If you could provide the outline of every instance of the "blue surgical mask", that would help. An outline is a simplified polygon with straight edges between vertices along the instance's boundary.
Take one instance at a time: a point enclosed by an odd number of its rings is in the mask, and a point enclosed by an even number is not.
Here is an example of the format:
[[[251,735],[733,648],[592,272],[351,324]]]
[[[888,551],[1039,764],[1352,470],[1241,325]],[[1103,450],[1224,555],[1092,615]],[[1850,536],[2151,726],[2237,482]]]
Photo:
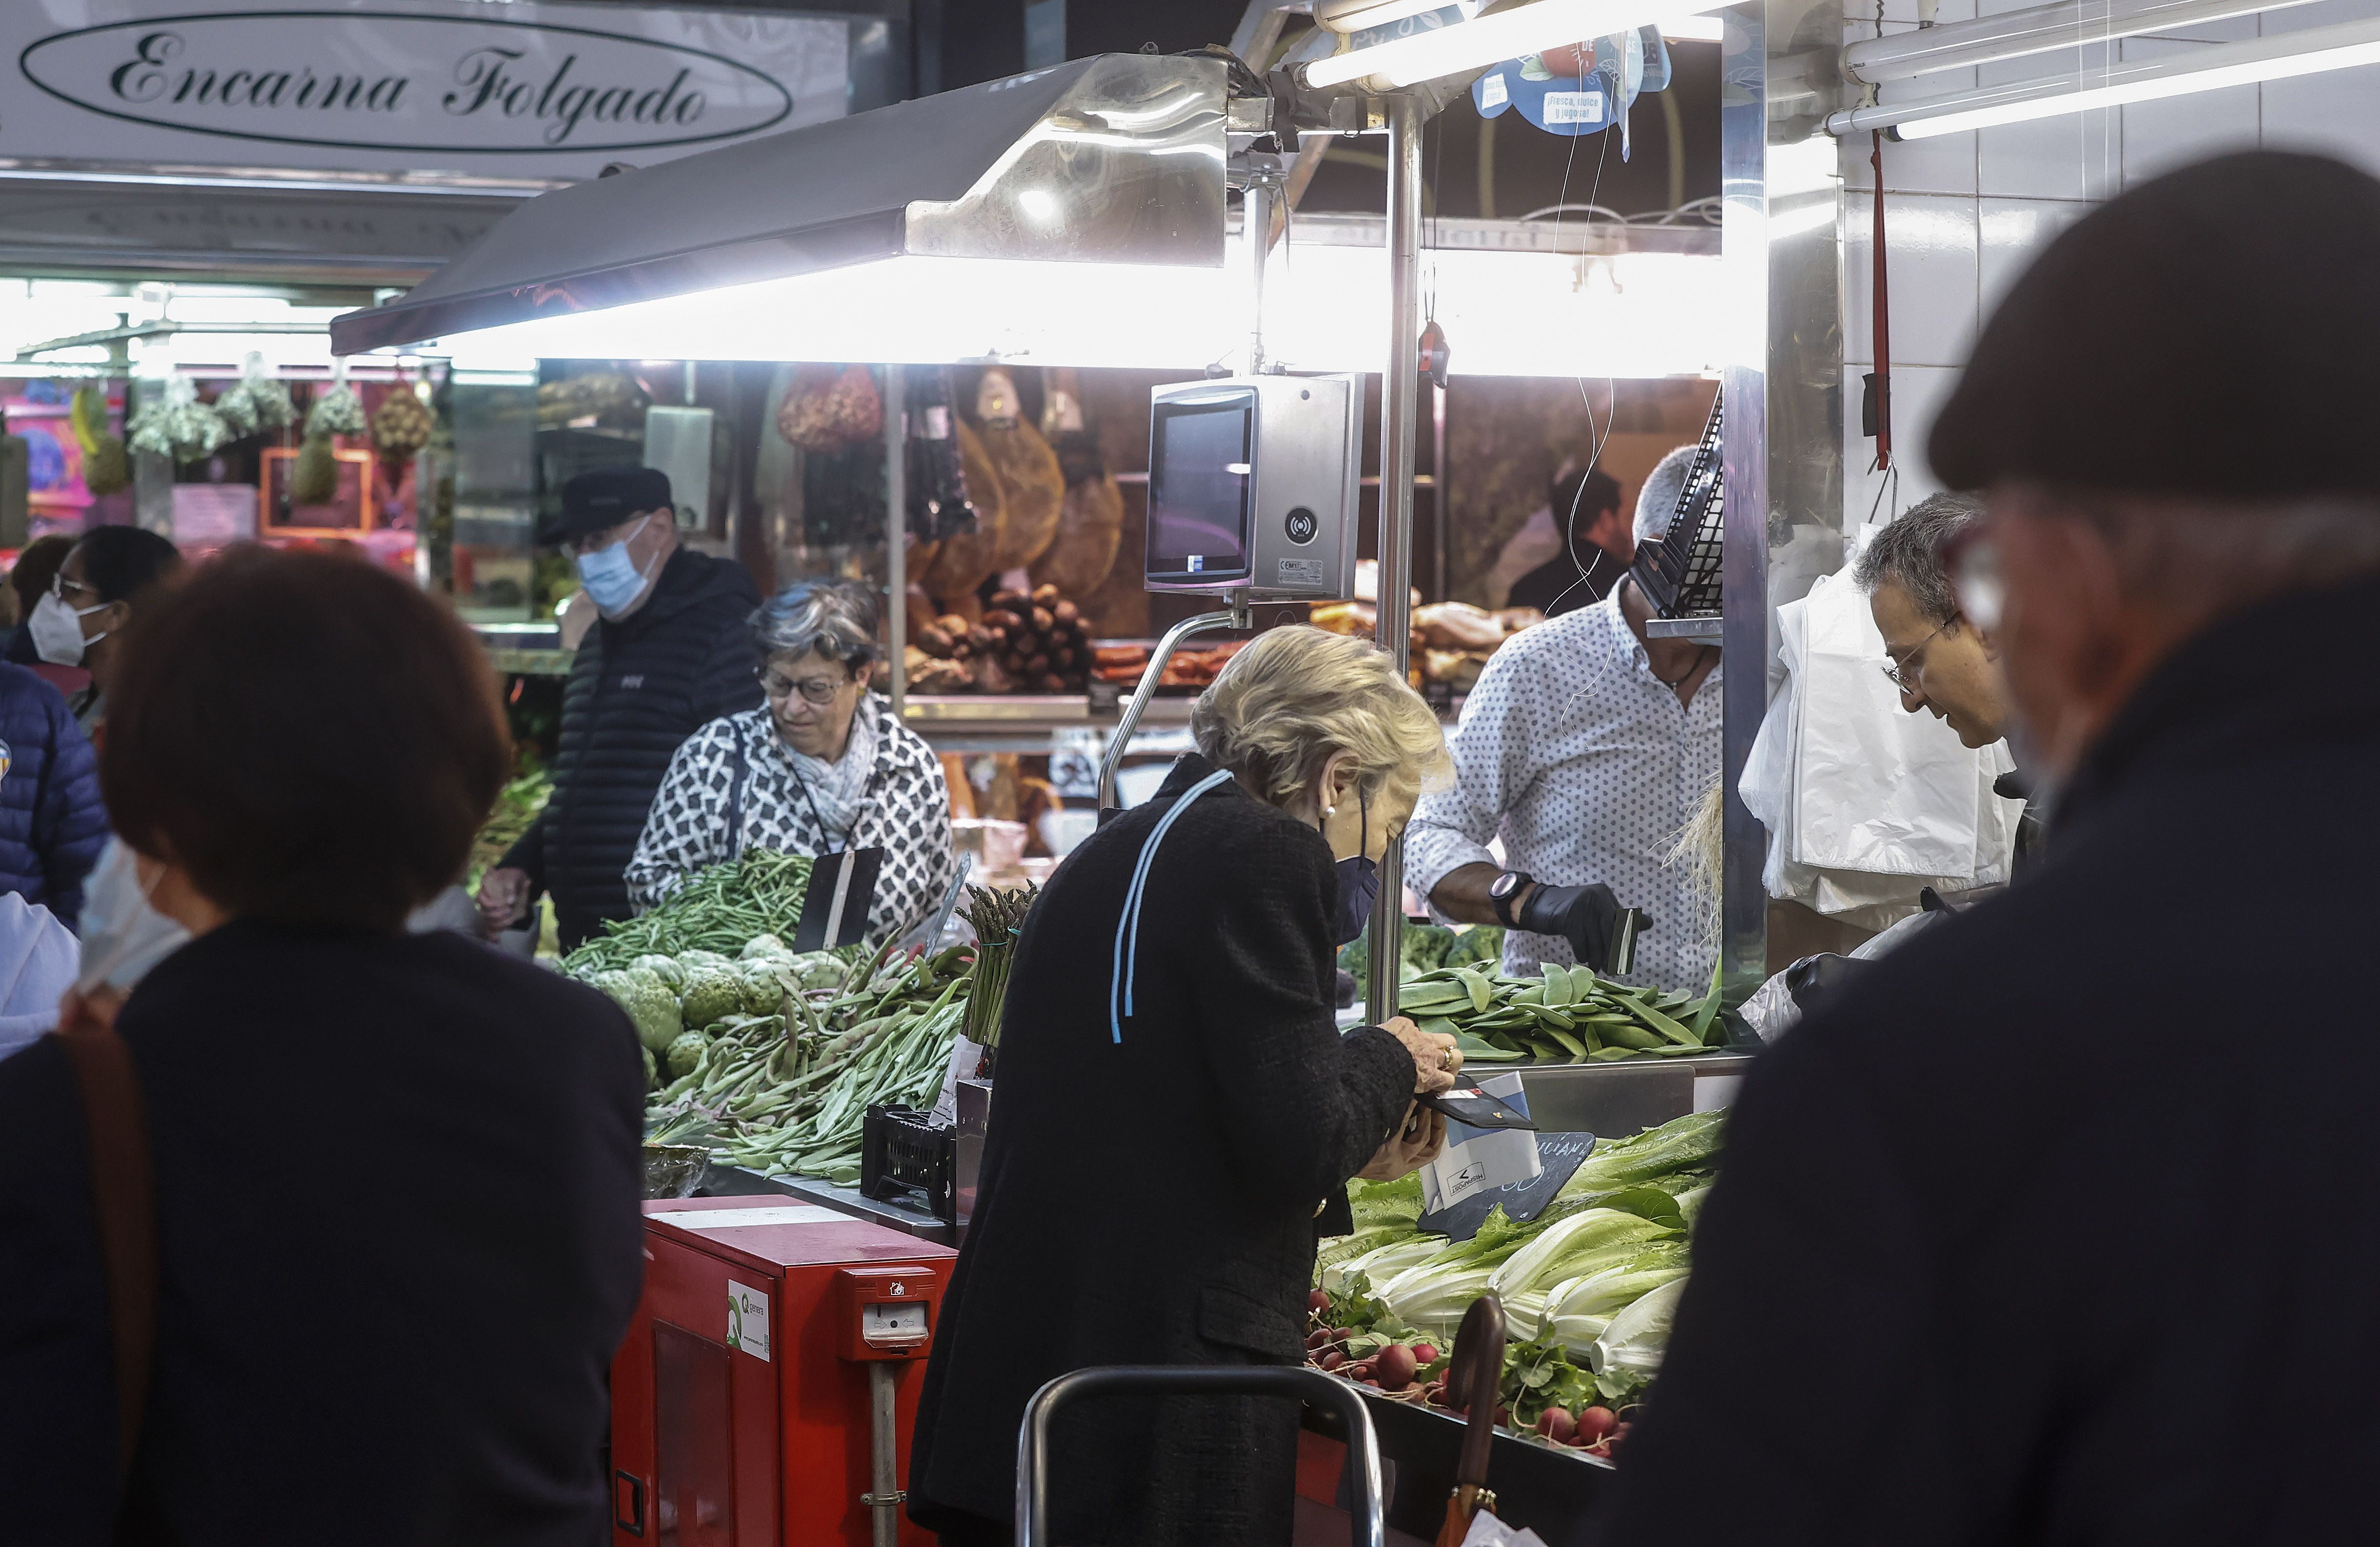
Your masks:
[[[1366,931],[1381,886],[1376,862],[1360,851],[1368,842],[1368,805],[1359,789],[1359,854],[1336,862],[1338,883],[1338,912],[1335,939],[1341,946],[1351,943]]]
[[[643,591],[650,575],[650,566],[640,571],[626,553],[628,543],[652,518],[649,515],[618,542],[576,557],[575,566],[582,586],[604,616],[617,616],[634,604]]]
[[[1377,865],[1370,858],[1361,855],[1339,861],[1336,866],[1339,886],[1336,942],[1342,945],[1352,943],[1366,932],[1381,885]]]

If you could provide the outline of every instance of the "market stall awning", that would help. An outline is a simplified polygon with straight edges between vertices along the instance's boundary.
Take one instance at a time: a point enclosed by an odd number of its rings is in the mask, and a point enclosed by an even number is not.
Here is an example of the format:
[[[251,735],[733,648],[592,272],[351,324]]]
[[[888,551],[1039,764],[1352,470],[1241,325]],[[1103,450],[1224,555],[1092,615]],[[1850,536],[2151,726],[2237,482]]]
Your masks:
[[[767,294],[767,285],[837,271],[897,267],[902,284],[874,287],[874,303],[897,306],[958,261],[1001,264],[1220,268],[1225,253],[1225,66],[1213,58],[1112,54],[906,103],[562,189],[529,201],[405,298],[334,321],[334,349],[342,355],[507,327],[528,343],[548,322],[619,323],[621,342],[686,328],[698,313],[728,326],[752,326],[750,305],[825,298]],[[746,308],[718,303],[722,292],[741,292]],[[635,347],[594,351],[627,355],[654,351]],[[539,346],[537,353],[588,352]]]

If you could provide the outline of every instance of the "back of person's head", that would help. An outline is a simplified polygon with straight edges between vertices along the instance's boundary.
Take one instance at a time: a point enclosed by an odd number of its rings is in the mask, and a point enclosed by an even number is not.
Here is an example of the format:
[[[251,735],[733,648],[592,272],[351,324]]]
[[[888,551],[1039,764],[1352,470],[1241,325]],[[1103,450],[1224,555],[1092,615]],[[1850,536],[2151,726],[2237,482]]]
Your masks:
[[[1887,582],[1899,588],[1921,615],[1937,622],[1948,622],[1960,609],[1944,558],[1945,545],[1957,532],[1985,512],[1981,501],[1958,493],[1937,493],[1918,503],[1871,537],[1860,555],[1854,573],[1855,584],[1869,594]]]
[[[796,581],[763,603],[751,615],[748,624],[751,641],[762,665],[780,655],[800,656],[813,652],[846,665],[857,676],[877,657],[879,608],[874,591],[855,581],[830,577]]]
[[[1362,788],[1375,793],[1399,767],[1417,767],[1426,779],[1449,766],[1442,728],[1425,701],[1397,672],[1393,659],[1366,640],[1301,625],[1269,629],[1237,652],[1192,707],[1191,726],[1196,746],[1210,761],[1237,774],[1271,805],[1287,806],[1313,783],[1334,752],[1352,753]]]
[[[470,846],[509,770],[509,738],[493,674],[475,640],[446,608],[408,583],[357,557],[243,547],[230,550],[158,596],[131,641],[115,685],[101,764],[103,792],[116,833],[136,851],[179,865],[203,895],[231,916],[318,930],[397,932],[411,911],[462,876]]]
[[[1633,519],[1633,531],[1638,542],[1658,539],[1668,532],[1697,450],[1694,445],[1678,447],[1666,455],[1649,472],[1638,494]]]
[[[92,587],[99,603],[138,599],[153,585],[177,572],[182,566],[181,555],[171,541],[158,533],[132,526],[102,526],[86,532],[70,551],[80,554],[84,582]]]
[[[1620,482],[1598,469],[1570,471],[1555,481],[1548,495],[1557,530],[1574,532],[1592,526],[1603,513],[1619,510],[1623,503]]]
[[[76,539],[60,534],[53,534],[34,540],[23,549],[8,573],[8,581],[16,599],[18,617],[29,619],[41,596],[51,591],[60,567],[76,544]]]

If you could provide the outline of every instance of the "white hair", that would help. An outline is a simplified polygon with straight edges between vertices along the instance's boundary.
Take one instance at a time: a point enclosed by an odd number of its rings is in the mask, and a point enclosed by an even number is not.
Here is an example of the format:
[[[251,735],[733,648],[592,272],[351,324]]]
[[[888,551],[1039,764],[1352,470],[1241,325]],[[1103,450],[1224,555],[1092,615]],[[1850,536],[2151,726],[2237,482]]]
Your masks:
[[[1668,531],[1698,447],[1688,444],[1667,454],[1646,477],[1637,498],[1633,521],[1633,535],[1638,542],[1659,539]]]

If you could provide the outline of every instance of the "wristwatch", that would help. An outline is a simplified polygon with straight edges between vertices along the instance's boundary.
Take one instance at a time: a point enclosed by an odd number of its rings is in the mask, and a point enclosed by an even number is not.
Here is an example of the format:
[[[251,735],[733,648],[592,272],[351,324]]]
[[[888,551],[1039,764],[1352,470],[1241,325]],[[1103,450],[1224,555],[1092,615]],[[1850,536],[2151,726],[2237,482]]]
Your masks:
[[[1499,874],[1489,885],[1488,894],[1494,912],[1500,922],[1508,929],[1518,927],[1512,912],[1514,903],[1524,889],[1532,883],[1534,878],[1526,872],[1508,870]]]

